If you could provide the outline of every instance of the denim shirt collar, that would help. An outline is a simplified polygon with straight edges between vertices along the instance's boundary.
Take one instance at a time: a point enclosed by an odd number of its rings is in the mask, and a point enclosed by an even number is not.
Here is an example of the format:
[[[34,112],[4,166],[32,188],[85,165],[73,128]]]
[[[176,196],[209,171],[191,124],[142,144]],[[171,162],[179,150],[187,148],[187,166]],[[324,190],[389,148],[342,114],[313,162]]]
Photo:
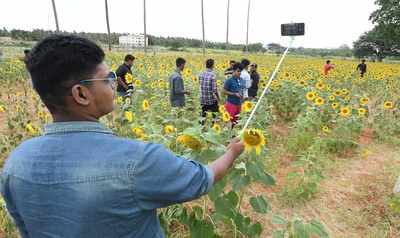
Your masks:
[[[59,122],[48,124],[44,126],[44,135],[55,134],[61,134],[77,132],[95,132],[109,134],[113,134],[113,132],[100,123],[99,122],[83,121],[70,121],[68,122]]]

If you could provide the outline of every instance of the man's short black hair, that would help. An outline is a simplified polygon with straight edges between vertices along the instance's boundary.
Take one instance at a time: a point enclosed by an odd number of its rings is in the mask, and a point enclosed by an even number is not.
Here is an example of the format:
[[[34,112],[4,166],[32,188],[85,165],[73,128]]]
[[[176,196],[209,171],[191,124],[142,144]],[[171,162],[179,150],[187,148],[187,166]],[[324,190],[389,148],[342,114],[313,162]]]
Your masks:
[[[26,49],[23,51],[25,55],[29,54],[30,52],[30,50],[28,49]]]
[[[367,61],[364,59],[360,60],[364,63]]]
[[[327,59],[326,64],[328,64],[332,61],[328,60]]]
[[[235,60],[231,60],[230,59],[229,64],[233,64],[237,62]]]
[[[244,67],[243,66],[241,63],[236,63],[232,66],[232,70],[235,71],[239,69],[240,71],[243,70]]]
[[[134,61],[135,59],[135,57],[133,55],[129,54],[127,54],[124,59],[125,62],[130,61]]]
[[[209,69],[214,67],[214,63],[215,63],[214,59],[208,59],[206,62],[206,68],[208,68]]]
[[[56,110],[57,106],[61,106],[65,105],[65,96],[69,94],[70,88],[81,80],[87,79],[93,76],[99,64],[103,62],[105,56],[104,52],[98,45],[87,39],[72,35],[52,35],[39,42],[31,51],[26,62],[28,70],[31,76],[34,88],[37,92],[50,111]]]
[[[249,66],[250,65],[250,61],[247,59],[242,59],[241,63],[243,68],[245,68]]]
[[[180,57],[176,59],[176,67],[180,67],[183,66],[186,62],[186,60]]]

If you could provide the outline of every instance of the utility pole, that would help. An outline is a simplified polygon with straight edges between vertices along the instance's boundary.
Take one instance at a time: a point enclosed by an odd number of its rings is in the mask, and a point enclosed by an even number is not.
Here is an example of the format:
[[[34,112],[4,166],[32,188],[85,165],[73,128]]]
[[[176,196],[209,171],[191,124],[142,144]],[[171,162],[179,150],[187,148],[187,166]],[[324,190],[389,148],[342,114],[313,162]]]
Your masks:
[[[226,49],[228,52],[229,44],[229,14],[230,4],[230,0],[228,0],[227,9],[227,21],[226,36]]]
[[[59,32],[59,26],[57,13],[56,9],[55,0],[52,0],[53,11],[55,19],[56,27],[56,32]]]
[[[250,10],[250,6],[251,0],[248,0],[248,8],[247,21],[247,25],[246,40],[246,53],[248,53],[248,40],[249,28],[249,24]]]
[[[144,52],[147,53],[147,39],[146,24],[146,0],[143,0],[143,4],[144,16]]]
[[[202,31],[203,43],[202,41],[203,45],[203,56],[205,56],[205,33],[204,18],[204,13],[203,0],[201,0],[201,8],[202,24]]]
[[[105,4],[106,18],[107,27],[108,35],[108,46],[110,52],[111,50],[111,43],[110,28],[109,21],[108,6],[108,2],[109,1],[105,0]]]

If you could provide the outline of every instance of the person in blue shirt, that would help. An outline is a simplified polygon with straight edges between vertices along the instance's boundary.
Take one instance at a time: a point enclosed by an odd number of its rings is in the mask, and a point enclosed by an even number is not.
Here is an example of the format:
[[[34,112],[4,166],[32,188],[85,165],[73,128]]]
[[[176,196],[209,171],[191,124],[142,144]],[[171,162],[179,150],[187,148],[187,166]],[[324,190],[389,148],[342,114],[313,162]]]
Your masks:
[[[230,115],[232,126],[233,127],[236,125],[241,111],[241,107],[243,96],[241,93],[242,89],[243,91],[243,87],[240,83],[241,79],[240,76],[243,69],[242,65],[239,63],[235,63],[232,67],[233,72],[231,77],[225,81],[224,86],[224,92],[227,96],[225,107],[226,110]]]
[[[45,126],[43,135],[25,141],[12,151],[5,163],[1,176],[1,192],[7,208],[23,238],[68,237],[72,238],[161,237],[165,236],[160,226],[156,209],[195,199],[209,192],[213,185],[225,176],[237,157],[243,152],[243,143],[238,139],[233,139],[227,147],[225,154],[207,166],[197,162],[177,156],[161,145],[119,137],[99,122],[99,118],[113,111],[117,76],[112,73],[104,62],[105,55],[102,49],[94,43],[81,37],[69,35],[54,35],[44,39],[35,46],[30,53],[26,64],[31,76],[34,88],[51,113],[54,123]]]

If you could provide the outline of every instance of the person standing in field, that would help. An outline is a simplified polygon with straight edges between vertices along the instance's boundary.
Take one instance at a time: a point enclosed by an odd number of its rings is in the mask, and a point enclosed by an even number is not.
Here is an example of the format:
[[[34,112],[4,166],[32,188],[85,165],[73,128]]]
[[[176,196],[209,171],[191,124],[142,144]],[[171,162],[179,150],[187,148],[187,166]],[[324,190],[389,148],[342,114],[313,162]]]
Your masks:
[[[224,94],[228,95],[227,96],[227,99],[225,104],[225,108],[226,110],[230,115],[232,126],[233,127],[236,125],[241,111],[241,107],[243,96],[241,95],[241,91],[242,89],[240,85],[240,80],[241,80],[240,76],[243,69],[242,65],[239,63],[235,63],[232,68],[233,72],[231,77],[225,81],[224,86]]]
[[[242,93],[243,99],[244,100],[248,99],[248,90],[251,86],[251,84],[252,84],[250,75],[248,71],[248,68],[250,64],[250,61],[247,59],[243,59],[241,62],[243,69],[240,76],[241,80]]]
[[[200,91],[200,102],[202,109],[202,119],[201,124],[204,125],[207,112],[211,112],[214,121],[216,117],[216,114],[219,110],[218,103],[220,99],[218,92],[216,80],[216,75],[214,69],[215,61],[212,59],[208,59],[206,62],[206,71],[199,75]]]
[[[333,63],[332,65],[330,60],[327,60],[325,66],[324,64],[324,68],[323,72],[326,77],[328,75],[330,70],[336,67],[335,66]]]
[[[131,69],[133,65],[135,59],[136,58],[132,55],[129,54],[125,56],[123,64],[119,66],[116,72],[117,80],[118,84],[117,89],[118,96],[122,96],[123,97],[128,93],[130,93],[133,89],[132,77],[132,73]]]
[[[254,99],[257,97],[258,87],[260,76],[258,72],[257,71],[257,67],[258,67],[256,63],[252,63],[250,66],[250,71],[251,83],[252,81],[251,86],[248,90],[249,97],[250,99]]]
[[[185,105],[185,95],[189,95],[191,93],[189,92],[184,90],[184,84],[182,75],[182,71],[184,70],[186,62],[186,60],[180,57],[176,59],[176,68],[174,72],[171,76],[169,80],[170,98],[170,102],[172,107],[184,107]]]
[[[45,126],[43,135],[26,140],[15,148],[6,160],[0,176],[0,191],[7,208],[23,238],[63,237],[84,238],[112,238],[127,237],[132,238],[165,237],[158,216],[157,209],[194,200],[209,192],[215,184],[225,176],[233,165],[235,160],[243,151],[245,145],[237,138],[232,140],[221,157],[207,165],[178,156],[162,145],[117,136],[98,120],[114,110],[115,89],[117,77],[106,64],[104,51],[92,41],[73,35],[52,35],[39,42],[32,50],[27,61],[27,69],[29,70],[34,88],[52,115],[54,122]]]
[[[233,70],[232,68],[233,66],[236,62],[234,60],[230,60],[229,62],[229,66],[224,72],[224,76],[225,74],[226,78],[230,78],[232,76]]]
[[[362,59],[361,63],[357,66],[356,70],[360,72],[360,76],[363,77],[367,70],[367,65],[364,63],[366,62],[365,59]]]

